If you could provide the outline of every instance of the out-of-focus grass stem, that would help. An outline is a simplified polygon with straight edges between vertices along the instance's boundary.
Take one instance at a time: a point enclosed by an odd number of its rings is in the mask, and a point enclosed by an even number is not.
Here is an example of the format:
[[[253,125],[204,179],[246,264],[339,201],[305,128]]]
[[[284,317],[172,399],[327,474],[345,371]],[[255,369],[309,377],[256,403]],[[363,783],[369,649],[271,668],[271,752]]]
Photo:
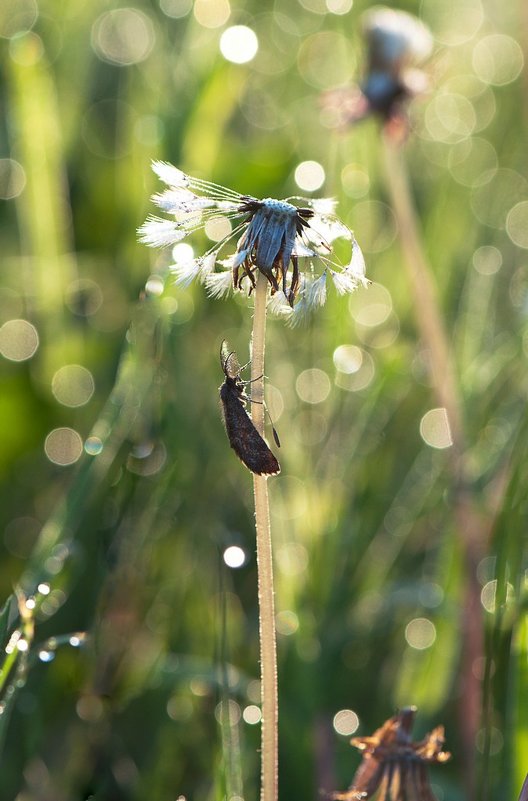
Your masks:
[[[60,116],[54,81],[45,56],[39,52],[34,40],[22,36],[16,43],[15,57],[8,60],[8,86],[12,98],[14,151],[22,161],[27,177],[27,185],[17,200],[17,210],[24,252],[32,269],[21,284],[29,307],[34,306],[47,342],[41,358],[47,360],[43,372],[46,379],[68,359],[78,358],[78,352],[71,352],[76,342],[65,335],[68,317],[64,307],[64,295],[67,287],[76,276],[76,266],[72,251],[69,214],[67,203],[67,186]]]
[[[478,562],[483,554],[490,527],[490,521],[483,518],[477,511],[474,498],[468,486],[467,455],[459,390],[452,361],[445,323],[440,308],[432,270],[425,255],[402,148],[385,136],[383,145],[385,158],[386,177],[393,210],[398,223],[401,246],[419,332],[428,353],[428,362],[437,401],[446,411],[452,439],[450,466],[454,499],[453,514],[457,532],[463,544],[466,582],[461,623],[463,700],[461,704],[461,729],[465,754],[468,799],[474,798],[476,783],[475,738],[479,724],[481,701],[480,681],[474,674],[474,666],[483,653],[483,634],[480,616],[480,588],[476,573]]]
[[[261,779],[261,801],[276,801],[278,794],[278,692],[272,554],[267,478],[259,475],[253,475],[254,488],[258,582],[262,715]],[[252,403],[252,421],[262,436],[264,431],[264,366],[267,284],[265,274],[258,273],[256,289],[254,295],[254,312],[251,359],[251,398],[257,402]]]
[[[449,346],[444,324],[439,307],[436,289],[431,269],[424,253],[402,149],[386,136],[384,142],[387,181],[392,203],[393,210],[398,222],[401,245],[404,255],[404,262],[414,303],[414,308],[419,328],[424,344],[428,350],[429,365],[437,398],[447,413],[453,444],[453,457],[457,464],[464,449],[463,426],[458,389],[449,352]]]

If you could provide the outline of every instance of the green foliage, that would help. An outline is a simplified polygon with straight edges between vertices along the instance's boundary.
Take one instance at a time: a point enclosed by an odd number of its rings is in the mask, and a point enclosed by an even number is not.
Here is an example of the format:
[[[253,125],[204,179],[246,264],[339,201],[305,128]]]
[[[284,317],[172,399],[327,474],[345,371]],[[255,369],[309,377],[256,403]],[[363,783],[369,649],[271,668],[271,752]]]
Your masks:
[[[432,776],[440,800],[464,798],[460,614],[468,578],[454,513],[447,453],[419,423],[435,404],[404,271],[395,219],[387,199],[378,122],[371,119],[343,133],[328,126],[320,93],[357,78],[360,72],[359,16],[371,3],[358,1],[346,15],[327,12],[339,2],[232,3],[230,19],[214,20],[228,2],[138,1],[111,27],[107,2],[41,0],[31,31],[0,39],[2,124],[0,162],[2,267],[0,335],[2,447],[0,451],[1,548],[0,679],[1,799],[156,799],[258,796],[260,727],[246,723],[241,711],[258,704],[258,629],[251,480],[228,446],[218,412],[219,346],[225,337],[243,359],[247,355],[252,306],[245,298],[211,301],[201,287],[176,288],[166,273],[171,255],[149,251],[135,241],[155,187],[149,160],[165,158],[191,173],[261,197],[297,195],[294,170],[302,161],[317,160],[327,172],[321,194],[333,195],[364,250],[373,286],[348,299],[331,296],[307,327],[292,330],[270,317],[267,349],[268,403],[281,439],[282,475],[269,481],[275,557],[279,647],[281,797],[311,798],[348,785],[359,758],[331,725],[339,709],[355,710],[361,734],[368,734],[401,705],[418,704],[418,736],[442,722],[454,760]],[[431,0],[420,5],[438,37],[428,96],[413,105],[412,130],[404,146],[427,253],[433,268],[463,396],[473,491],[485,523],[495,522],[477,571],[484,599],[477,618],[486,633],[485,661],[471,667],[483,677],[482,729],[476,741],[484,798],[517,799],[526,772],[528,680],[526,493],[526,250],[508,212],[526,198],[524,85],[514,74],[518,26],[513,8],[491,0],[480,26],[475,27],[481,3],[465,0],[466,13],[447,15]],[[252,26],[261,43],[255,61],[235,65],[221,56],[218,39],[226,26]],[[501,83],[480,44],[489,36],[503,35],[499,60],[511,77]],[[407,626],[424,618],[434,639],[425,647],[412,647]],[[239,570],[228,569],[221,555],[230,544],[243,548],[247,561]],[[200,233],[191,241],[198,254],[208,240]],[[4,649],[19,638],[28,650]],[[33,2],[19,0],[30,21]],[[420,3],[400,4],[416,14]]]

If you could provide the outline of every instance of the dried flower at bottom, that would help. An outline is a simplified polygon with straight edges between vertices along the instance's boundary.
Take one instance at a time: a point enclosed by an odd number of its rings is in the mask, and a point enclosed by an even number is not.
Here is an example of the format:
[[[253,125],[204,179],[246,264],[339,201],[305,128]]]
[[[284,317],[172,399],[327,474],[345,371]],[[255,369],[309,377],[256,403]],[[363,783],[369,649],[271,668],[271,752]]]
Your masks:
[[[367,800],[376,797],[377,801],[436,801],[429,782],[427,769],[430,764],[442,764],[450,758],[450,754],[442,750],[444,743],[444,727],[438,726],[418,743],[411,740],[411,731],[416,712],[416,707],[407,707],[387,721],[369,737],[354,737],[350,743],[363,752],[363,759],[355,775],[351,786],[347,792],[333,794],[333,798],[339,801],[352,801]]]
[[[258,199],[188,175],[167,162],[153,162],[153,169],[169,188],[151,199],[171,218],[150,216],[139,230],[140,239],[148,245],[158,247],[175,245],[190,234],[216,221],[225,226],[227,233],[202,256],[174,264],[171,268],[177,284],[188,286],[194,279],[204,284],[212,297],[223,297],[233,288],[251,293],[256,283],[256,270],[264,274],[270,286],[271,310],[289,317],[294,324],[302,318],[305,312],[324,304],[326,297],[326,282],[331,280],[340,294],[368,284],[363,256],[352,232],[335,214],[335,201],[328,199],[310,199],[294,197],[282,201],[271,198]],[[340,237],[352,243],[349,263],[343,266],[334,258],[332,243]],[[237,235],[236,252],[224,259],[218,259],[224,248]],[[316,271],[316,265],[323,265],[319,275]]]

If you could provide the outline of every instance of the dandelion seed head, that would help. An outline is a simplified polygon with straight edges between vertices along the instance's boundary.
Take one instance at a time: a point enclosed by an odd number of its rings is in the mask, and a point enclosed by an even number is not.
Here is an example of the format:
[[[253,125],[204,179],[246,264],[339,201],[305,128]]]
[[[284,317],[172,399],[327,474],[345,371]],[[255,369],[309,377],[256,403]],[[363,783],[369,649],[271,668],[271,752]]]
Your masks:
[[[325,271],[316,280],[312,281],[307,290],[307,304],[310,309],[317,306],[322,306],[325,304],[327,295],[327,272]]]
[[[167,162],[157,161],[152,164],[155,173],[169,188],[153,195],[152,200],[168,217],[150,215],[138,231],[140,241],[152,247],[173,246],[174,263],[169,268],[178,286],[187,287],[194,281],[204,284],[210,297],[225,298],[233,288],[250,296],[256,284],[256,271],[263,273],[270,285],[269,310],[286,318],[294,325],[305,319],[310,311],[324,304],[327,290],[327,277],[329,273],[339,294],[352,291],[364,281],[364,262],[352,232],[335,214],[336,201],[330,198],[312,199],[293,197],[282,200],[270,197],[259,199],[186,174]],[[195,259],[192,247],[184,239],[202,229],[213,243],[207,252]],[[351,243],[350,265],[344,266],[334,257],[332,243],[339,237]],[[226,257],[225,250],[233,240],[237,241],[235,252]]]
[[[371,283],[366,277],[366,266],[363,254],[355,238],[353,238],[352,249],[352,255],[351,260],[346,269],[347,272],[353,275],[360,286],[367,286]]]
[[[230,294],[233,288],[232,285],[232,276],[231,271],[227,270],[226,271],[213,273],[206,276],[205,283],[206,289],[209,296],[216,299],[225,298]]]
[[[272,198],[264,198],[261,202],[263,208],[272,212],[277,215],[283,215],[287,217],[294,217],[298,211],[297,207],[286,201],[279,200]]]
[[[267,307],[270,312],[278,316],[284,316],[288,317],[294,312],[288,301],[287,297],[283,291],[279,291],[269,297]]]
[[[168,162],[158,161],[154,161],[152,164],[152,169],[164,183],[171,187],[184,187],[188,186],[188,177],[185,173]]]
[[[338,272],[331,270],[330,273],[333,283],[339,295],[341,295],[352,292],[357,287],[357,283],[351,274],[344,272]]]
[[[153,216],[149,216],[144,224],[138,230],[139,237],[140,241],[150,246],[157,247],[161,247],[170,245],[182,240],[187,235],[184,229],[177,229],[172,221]]]

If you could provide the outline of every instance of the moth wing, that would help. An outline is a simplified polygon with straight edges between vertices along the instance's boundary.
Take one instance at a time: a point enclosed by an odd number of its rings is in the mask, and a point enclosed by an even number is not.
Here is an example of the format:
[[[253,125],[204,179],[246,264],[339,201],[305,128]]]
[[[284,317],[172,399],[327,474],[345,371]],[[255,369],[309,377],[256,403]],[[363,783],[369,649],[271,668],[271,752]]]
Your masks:
[[[239,458],[250,471],[258,475],[275,475],[280,473],[280,465],[265,441],[259,433],[248,415],[238,397],[234,396],[224,384],[221,389],[220,395],[222,402],[224,422],[228,438],[231,446]]]

